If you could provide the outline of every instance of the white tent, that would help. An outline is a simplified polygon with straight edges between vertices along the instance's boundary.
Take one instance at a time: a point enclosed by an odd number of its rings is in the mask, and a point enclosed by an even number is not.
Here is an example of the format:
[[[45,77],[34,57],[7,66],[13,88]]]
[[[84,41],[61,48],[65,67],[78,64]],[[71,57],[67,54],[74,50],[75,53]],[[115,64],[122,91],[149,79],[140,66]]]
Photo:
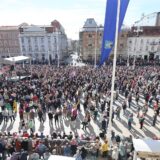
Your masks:
[[[137,160],[137,158],[150,158],[155,159],[157,159],[155,160],[160,159],[160,140],[144,139],[133,139],[133,144],[135,149],[134,160]]]
[[[50,156],[48,160],[75,160],[75,158],[63,156],[51,155],[53,156]]]
[[[26,61],[24,60],[29,60],[30,58],[31,57],[23,56],[18,56],[14,57],[4,58],[5,61],[8,61],[13,63],[17,62]]]

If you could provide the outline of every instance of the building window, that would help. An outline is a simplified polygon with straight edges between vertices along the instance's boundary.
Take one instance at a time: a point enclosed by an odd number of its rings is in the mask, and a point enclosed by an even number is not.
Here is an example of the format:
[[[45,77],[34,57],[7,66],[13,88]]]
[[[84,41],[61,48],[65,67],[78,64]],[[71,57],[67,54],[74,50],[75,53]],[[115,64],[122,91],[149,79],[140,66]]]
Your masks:
[[[141,44],[143,44],[143,39],[141,39]]]
[[[35,43],[37,43],[37,37],[34,38]]]
[[[89,47],[92,47],[92,44],[88,44]]]
[[[41,37],[41,43],[44,43],[44,39],[45,38]]]
[[[90,38],[92,38],[92,35],[90,34],[87,36]]]
[[[45,58],[45,54],[42,54],[42,59],[44,62]]]
[[[41,48],[42,51],[45,51],[44,45],[42,45]]]
[[[35,45],[35,51],[38,51],[38,45]]]
[[[51,46],[48,46],[49,50],[50,52],[51,50]]]
[[[151,51],[154,51],[154,46],[152,46],[151,49]]]
[[[29,47],[29,51],[32,51],[32,49],[30,45]]]
[[[92,19],[89,19],[88,23],[89,21],[89,24],[92,24]]]
[[[51,39],[48,35],[48,42],[52,40]]]
[[[24,43],[24,39],[25,38],[21,37],[21,42]]]
[[[123,42],[122,44],[121,42],[120,47],[123,48],[124,46]]]
[[[122,34],[121,37],[124,37],[124,34]]]
[[[31,42],[29,36],[28,39],[28,43],[30,43]]]
[[[146,51],[148,51],[148,46],[146,46]]]
[[[131,44],[132,42],[130,39],[129,43]]]
[[[54,37],[54,41],[56,44],[57,39],[56,41],[56,37]]]
[[[102,33],[100,33],[99,35],[101,38],[102,34]]]
[[[25,46],[22,46],[22,51],[26,51],[25,48]]]

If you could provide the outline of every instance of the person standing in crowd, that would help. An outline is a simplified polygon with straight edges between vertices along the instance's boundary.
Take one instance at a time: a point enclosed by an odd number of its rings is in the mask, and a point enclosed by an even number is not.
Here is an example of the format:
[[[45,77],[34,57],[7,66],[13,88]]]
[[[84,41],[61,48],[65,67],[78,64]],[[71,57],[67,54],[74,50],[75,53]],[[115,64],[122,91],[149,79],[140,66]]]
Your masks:
[[[49,121],[49,125],[52,126],[53,126],[53,114],[50,110],[48,114]]]
[[[101,123],[102,129],[104,132],[105,133],[106,133],[107,127],[107,122],[105,118],[106,117],[104,117]]]
[[[39,155],[40,159],[42,158],[40,157],[44,158],[44,153],[46,152],[47,148],[44,144],[40,141],[39,145],[36,147],[36,150]]]
[[[105,141],[102,145],[101,147],[102,157],[104,158],[108,156],[109,147],[108,142],[106,139]]]
[[[121,110],[121,107],[119,106],[118,105],[115,111],[116,117],[117,120],[121,120],[120,114]]]
[[[94,118],[94,121],[97,121],[98,113],[98,109],[96,107],[93,114],[94,116],[93,120]]]
[[[123,141],[121,141],[119,147],[119,158],[117,159],[122,160],[126,160],[127,159],[126,156],[126,151],[125,146]]]
[[[125,100],[122,105],[123,111],[123,115],[126,115],[126,111],[127,105]]]
[[[144,128],[143,127],[144,121],[145,119],[143,114],[139,117],[140,129]]]
[[[128,118],[128,129],[131,130],[133,121],[133,114],[131,113]]]
[[[101,144],[99,140],[99,139],[96,138],[96,141],[94,147],[95,145],[96,154],[96,158],[100,157],[99,156],[100,148],[101,148]]]
[[[153,122],[152,121],[152,126],[155,126],[157,121],[157,113],[158,112],[154,111]]]
[[[33,109],[32,109],[29,114],[29,118],[34,121],[35,121],[35,113]]]
[[[24,111],[23,109],[20,104],[19,114],[20,116],[20,121],[23,121],[24,119],[24,115],[23,117]]]
[[[136,102],[137,108],[139,108],[139,103],[138,105],[139,99],[139,93],[137,91],[135,100]]]
[[[28,126],[31,132],[31,133],[35,133],[34,132],[35,125],[33,119],[30,119],[28,123]]]
[[[56,111],[54,117],[55,122],[55,126],[58,127],[59,125],[59,113],[60,112]]]
[[[84,130],[86,130],[88,124],[88,120],[87,117],[85,117],[82,123],[83,127],[81,128]]]
[[[130,92],[128,96],[128,107],[130,108],[131,107],[132,99],[132,93]]]
[[[44,123],[43,113],[41,109],[39,109],[38,112],[38,116],[41,123]]]

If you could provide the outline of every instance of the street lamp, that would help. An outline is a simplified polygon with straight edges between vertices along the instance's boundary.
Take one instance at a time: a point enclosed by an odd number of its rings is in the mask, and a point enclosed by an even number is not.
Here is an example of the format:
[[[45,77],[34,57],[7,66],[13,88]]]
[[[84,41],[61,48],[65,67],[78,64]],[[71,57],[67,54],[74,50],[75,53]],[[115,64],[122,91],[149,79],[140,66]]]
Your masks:
[[[142,30],[140,26],[137,26],[135,30],[134,28],[134,32],[136,33],[136,42],[137,42],[139,35],[139,34],[143,32],[143,28]],[[135,67],[136,55],[134,57],[133,67]],[[136,51],[136,53],[137,53],[137,52]]]
[[[10,58],[10,52],[8,47],[8,54]]]
[[[95,57],[94,66],[96,69],[96,63],[97,59],[96,55],[97,57],[97,27],[96,25],[95,32]]]
[[[59,69],[59,32],[57,28],[56,29],[57,41],[57,58],[58,62],[57,65]]]
[[[50,64],[50,54],[48,49],[48,64],[50,67],[51,62]]]

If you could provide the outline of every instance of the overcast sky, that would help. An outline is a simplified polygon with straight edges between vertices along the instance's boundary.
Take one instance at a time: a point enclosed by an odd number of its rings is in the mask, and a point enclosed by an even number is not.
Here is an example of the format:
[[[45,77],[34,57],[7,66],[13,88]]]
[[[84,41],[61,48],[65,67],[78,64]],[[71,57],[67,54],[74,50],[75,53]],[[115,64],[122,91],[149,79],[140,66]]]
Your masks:
[[[95,18],[96,22],[103,25],[104,23],[106,0],[0,0],[1,5],[0,6],[0,25],[18,25],[24,22],[29,23],[27,24],[48,25],[52,21],[56,19],[61,23],[65,30],[68,37],[74,39],[78,39],[78,34],[79,30],[83,27],[84,23],[87,18]],[[131,0],[125,17],[124,24],[131,26],[133,23],[141,18],[142,12],[146,15],[151,13],[160,11],[160,0]]]

